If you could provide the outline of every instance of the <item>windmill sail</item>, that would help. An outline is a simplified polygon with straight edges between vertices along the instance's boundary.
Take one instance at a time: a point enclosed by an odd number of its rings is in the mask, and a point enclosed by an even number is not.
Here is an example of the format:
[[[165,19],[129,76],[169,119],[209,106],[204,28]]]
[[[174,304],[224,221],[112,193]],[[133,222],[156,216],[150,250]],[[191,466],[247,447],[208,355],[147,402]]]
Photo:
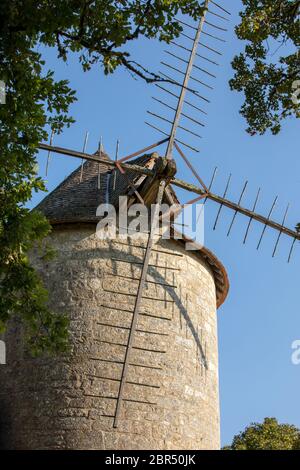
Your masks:
[[[152,97],[155,102],[160,104],[161,112],[146,111],[152,118],[151,122],[146,120],[146,124],[168,137],[166,153],[166,158],[172,158],[175,141],[190,150],[198,152],[199,150],[187,142],[187,137],[191,135],[201,140],[201,130],[205,125],[202,118],[207,114],[206,106],[211,102],[207,92],[213,90],[211,81],[216,78],[215,68],[219,65],[215,58],[223,54],[217,48],[219,43],[225,42],[222,34],[228,30],[222,25],[216,23],[228,20],[229,13],[219,5],[209,0],[203,3],[204,11],[198,25],[192,25],[182,20],[178,20],[183,29],[179,39],[170,43],[174,48],[165,51],[168,59],[161,62],[163,69],[159,74],[165,82],[155,84],[158,90],[163,94],[163,98]],[[214,9],[222,9],[225,17],[215,13]],[[213,41],[213,46],[206,40]],[[158,123],[153,124],[153,117]],[[208,19],[211,14],[213,20]],[[178,135],[180,130],[182,137]]]

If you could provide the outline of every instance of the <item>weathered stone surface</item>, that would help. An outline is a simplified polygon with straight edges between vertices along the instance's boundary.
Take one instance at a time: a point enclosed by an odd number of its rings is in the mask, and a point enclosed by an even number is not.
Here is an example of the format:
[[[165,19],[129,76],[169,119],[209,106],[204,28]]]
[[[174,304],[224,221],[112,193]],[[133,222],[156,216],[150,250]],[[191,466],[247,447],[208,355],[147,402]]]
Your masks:
[[[29,358],[25,353],[17,326],[6,335],[7,349],[7,366],[0,366],[0,404],[2,447],[21,449],[219,449],[219,420],[218,363],[215,284],[212,273],[199,254],[184,251],[184,246],[173,241],[158,240],[155,244],[137,328],[131,360],[126,387],[119,428],[113,428],[113,420],[126,346],[145,247],[145,240],[102,241],[96,238],[91,227],[55,228],[50,237],[51,244],[57,251],[57,256],[53,261],[45,263],[40,260],[37,252],[33,254],[34,263],[41,273],[50,292],[51,305],[56,311],[67,312],[70,317],[71,355],[57,360]]]

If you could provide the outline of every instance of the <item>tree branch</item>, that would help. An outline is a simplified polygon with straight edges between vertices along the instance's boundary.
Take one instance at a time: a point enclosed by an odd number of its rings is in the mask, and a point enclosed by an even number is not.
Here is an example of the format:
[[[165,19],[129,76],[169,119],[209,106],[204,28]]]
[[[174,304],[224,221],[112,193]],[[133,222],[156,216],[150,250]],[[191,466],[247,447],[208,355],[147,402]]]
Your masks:
[[[59,30],[56,33],[57,37],[61,36],[71,41],[75,41],[88,50],[95,52],[103,56],[113,56],[117,58],[121,64],[131,72],[138,76],[144,80],[148,83],[152,83],[159,82],[170,83],[182,87],[182,84],[171,79],[166,79],[148,70],[140,64],[127,58],[130,56],[129,53],[120,51],[114,51],[109,48],[111,47],[102,47],[98,45],[92,44],[82,38],[78,39],[77,35],[73,36],[75,35]],[[196,93],[196,90],[188,88],[189,91]],[[61,42],[59,47],[62,47]]]

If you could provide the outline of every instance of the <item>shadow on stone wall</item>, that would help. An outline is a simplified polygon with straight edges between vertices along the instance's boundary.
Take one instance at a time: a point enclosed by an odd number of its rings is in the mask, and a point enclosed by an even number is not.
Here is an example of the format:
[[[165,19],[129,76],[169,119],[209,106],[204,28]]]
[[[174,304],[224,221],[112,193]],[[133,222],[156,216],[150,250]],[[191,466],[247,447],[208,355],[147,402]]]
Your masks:
[[[170,295],[178,309],[181,316],[184,318],[196,344],[199,354],[199,359],[204,366],[205,370],[209,369],[208,368],[208,361],[199,334],[192,321],[186,308],[183,304],[182,300],[179,296],[174,290],[169,288],[165,286],[164,288],[166,292]],[[124,252],[117,250],[115,246],[111,246],[107,249],[101,249],[101,258],[107,259],[111,259],[112,251],[115,256],[120,256],[121,259]],[[167,282],[163,275],[153,267],[150,266],[148,269],[148,274],[153,276],[161,282]],[[131,246],[128,245],[129,250],[126,254],[130,254],[132,260],[140,261],[140,258],[138,257],[130,250]],[[116,276],[117,272],[117,263],[112,261],[112,271]],[[95,256],[94,255],[93,250],[91,250],[91,257]],[[135,248],[133,244],[132,249]],[[88,252],[89,250],[84,251]]]

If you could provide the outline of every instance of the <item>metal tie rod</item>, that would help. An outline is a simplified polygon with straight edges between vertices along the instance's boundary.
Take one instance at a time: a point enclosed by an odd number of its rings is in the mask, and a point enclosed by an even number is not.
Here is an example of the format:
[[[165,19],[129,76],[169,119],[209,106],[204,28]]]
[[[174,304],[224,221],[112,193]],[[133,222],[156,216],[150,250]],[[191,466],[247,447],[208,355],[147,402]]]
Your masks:
[[[201,55],[201,54],[198,53],[194,54],[198,57],[203,59],[214,65],[219,66],[220,64],[216,62],[211,59]],[[184,46],[173,41],[171,41],[169,42],[177,47],[189,52],[191,52],[192,51],[188,48]]]
[[[220,30],[224,32],[227,32],[228,30],[228,29],[221,27],[218,25],[216,25],[206,20],[205,19],[205,24],[209,25],[210,26],[215,28],[216,29]]]
[[[190,78],[190,79],[195,81],[195,82],[199,83],[204,86],[210,90],[213,90],[214,88],[206,83],[191,75]],[[185,75],[185,73],[175,67],[174,67],[166,62],[163,62],[162,60],[161,64],[176,72],[182,74],[180,75]],[[209,104],[209,100],[205,98],[204,97],[205,101],[207,101]],[[161,72],[160,72],[161,74],[163,73]],[[196,91],[195,89],[194,92]]]
[[[227,238],[230,234],[237,215],[238,211],[236,210],[235,212],[229,228],[227,234]],[[238,205],[240,205],[243,197],[245,193],[246,189],[248,185],[248,181],[246,181],[241,194],[238,203]]]
[[[185,104],[195,109],[205,115],[209,114],[208,113],[202,109],[186,100],[185,99]],[[179,97],[179,96],[169,90],[166,89],[159,85],[155,84],[155,86],[156,86],[165,92],[178,99]]]
[[[222,56],[222,53],[221,52],[216,50],[217,49],[212,48],[209,46],[203,43],[199,42],[199,45],[215,53],[220,56]],[[181,33],[181,37],[182,36],[192,41],[194,41],[194,39],[184,33]]]
[[[297,241],[297,238],[294,238],[289,254],[288,261],[288,263],[290,263],[292,256],[292,255],[296,241]]]
[[[271,217],[273,212],[278,199],[278,196],[276,196],[274,200],[268,215],[267,220],[270,220]],[[265,224],[260,238],[259,242],[257,246],[257,250],[259,249],[263,238],[267,227],[267,224]]]
[[[210,37],[223,43],[226,43],[226,40],[223,39],[211,34],[207,32],[203,31],[203,35],[209,36]]]
[[[152,95],[152,99],[157,102],[170,109],[174,111],[176,111],[176,108],[175,108],[161,100],[153,96]],[[201,122],[184,113],[182,113],[182,117],[183,116],[193,122],[202,127],[205,127],[205,125]]]
[[[165,143],[168,141],[168,137],[146,147],[133,153],[119,159],[118,162],[119,164],[127,161],[144,153]]]
[[[88,130],[85,135],[84,143],[83,147],[83,151],[81,152],[86,153],[86,149],[88,141],[89,134]],[[84,159],[82,159],[81,166],[80,178],[80,182],[82,182],[83,175],[83,171]]]
[[[191,93],[195,96],[207,102],[208,103],[210,103],[210,101],[206,98],[201,95],[200,94],[197,90],[187,87],[186,90],[187,91]],[[168,75],[163,72],[159,72],[161,75],[170,80],[172,80]],[[176,82],[173,83],[176,84]]]
[[[199,95],[198,91],[194,89],[181,84],[181,83],[175,80],[174,79],[163,72],[159,71],[159,74],[167,80],[171,85],[175,85],[181,88],[181,92],[183,88],[184,89],[203,99],[206,99]],[[210,102],[207,100],[206,100],[206,101]],[[176,70],[177,72],[177,69]]]
[[[97,186],[100,191],[101,188],[101,176],[100,167],[100,163],[98,163],[98,171]],[[102,154],[102,136],[100,136],[100,142],[99,140],[98,148],[99,158],[101,158]]]
[[[118,160],[119,151],[119,147],[120,143],[118,138],[116,145],[115,158],[115,162],[119,161]],[[117,170],[116,168],[114,174],[113,187],[113,191],[117,190],[116,189]]]
[[[282,231],[280,231],[278,235],[278,236],[273,252],[272,257],[275,257],[276,252],[278,247],[279,242],[282,235]],[[288,213],[290,206],[290,204],[288,204],[284,215],[282,223],[282,227],[284,227],[285,223]]]
[[[147,113],[162,120],[171,124],[172,124],[172,121],[168,120],[168,119],[161,116],[157,114],[150,111],[147,111]],[[186,132],[191,134],[199,138],[202,138],[202,136],[180,125],[178,127]]]
[[[248,237],[249,232],[250,228],[251,225],[253,221],[253,217],[250,217],[243,242],[243,244],[245,244]],[[255,212],[258,202],[261,191],[261,188],[259,188],[258,191],[254,204],[252,211],[253,212]]]
[[[216,17],[224,20],[228,22],[229,22],[229,19],[219,14],[208,9],[208,13]]]
[[[229,15],[231,15],[231,13],[223,7],[214,1],[212,0],[210,0],[210,3],[213,4],[220,9]]]
[[[219,208],[215,222],[213,228],[213,230],[215,230],[220,216],[221,211],[223,207],[223,203],[221,203]],[[230,174],[228,179],[227,183],[223,196],[223,198],[225,198],[227,194],[229,187],[232,176],[232,174]]]
[[[204,69],[200,67],[195,64],[192,66],[198,70],[199,70],[213,78],[217,78],[216,75],[215,75]],[[169,55],[187,64],[188,62],[188,61],[173,53],[169,51],[165,50],[164,52]]]
[[[227,42],[224,39],[217,37],[206,32],[202,31],[202,34],[209,36],[222,42]],[[194,30],[197,30],[197,28],[188,24],[181,20],[178,20],[178,22]],[[205,24],[211,24],[206,21],[205,20]],[[223,28],[217,28],[219,29],[223,30],[222,29]],[[223,29],[225,31],[227,30]]]
[[[195,169],[191,163],[185,155],[175,141],[175,147],[179,154],[182,158],[186,164],[198,181],[203,188],[204,188],[205,192],[208,192],[208,189],[204,182]]]
[[[166,139],[167,142],[169,139],[169,134],[161,129],[150,123],[146,121],[145,120],[145,124],[157,131],[164,135],[168,136],[168,139]],[[188,148],[196,153],[199,153],[199,149],[197,149],[186,143],[180,140],[176,137],[175,141],[181,144],[187,148]]]
[[[218,169],[219,168],[215,167],[208,187],[208,191],[206,192],[210,193],[210,191],[213,185]],[[198,216],[197,220],[197,224],[201,216],[204,209],[204,206],[207,201],[208,198],[206,194],[206,196],[205,199],[204,199],[201,211]]]
[[[50,156],[51,152],[49,149],[47,157],[46,170],[46,177],[48,176],[48,172],[50,160]],[[49,145],[52,146],[53,144],[54,130],[55,129],[52,129],[50,138]]]

